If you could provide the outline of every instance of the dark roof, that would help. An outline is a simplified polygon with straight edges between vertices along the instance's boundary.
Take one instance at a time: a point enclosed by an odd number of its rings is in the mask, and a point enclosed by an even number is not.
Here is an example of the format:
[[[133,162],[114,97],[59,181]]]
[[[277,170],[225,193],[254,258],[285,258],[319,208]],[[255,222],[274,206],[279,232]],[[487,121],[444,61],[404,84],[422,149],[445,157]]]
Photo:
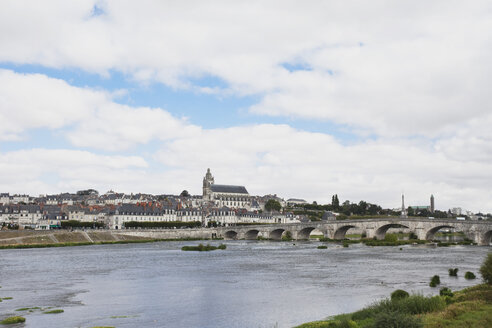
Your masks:
[[[211,189],[213,192],[224,193],[230,193],[249,194],[244,186],[224,185],[213,184],[211,185]]]

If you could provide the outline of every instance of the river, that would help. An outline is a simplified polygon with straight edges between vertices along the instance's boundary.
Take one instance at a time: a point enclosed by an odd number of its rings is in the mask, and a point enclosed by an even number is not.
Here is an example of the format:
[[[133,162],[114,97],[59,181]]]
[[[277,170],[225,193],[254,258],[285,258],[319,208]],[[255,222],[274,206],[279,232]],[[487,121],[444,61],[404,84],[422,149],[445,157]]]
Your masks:
[[[463,246],[436,248],[425,246],[371,247],[355,245],[345,248],[335,244],[328,244],[328,249],[316,249],[320,242],[226,241],[227,249],[208,252],[184,252],[179,249],[184,245],[195,245],[199,242],[163,242],[143,244],[105,245],[56,248],[0,250],[0,297],[14,297],[0,303],[0,318],[22,314],[27,320],[23,327],[54,328],[106,326],[125,327],[191,327],[216,328],[251,327],[255,328],[290,327],[304,322],[322,319],[330,315],[354,311],[376,300],[386,297],[396,288],[428,295],[438,293],[438,288],[428,288],[430,277],[436,274],[441,275],[441,286],[447,286],[454,290],[479,283],[480,279],[468,281],[463,278],[465,271],[473,271],[479,279],[478,269],[491,247]],[[65,310],[59,314],[44,314],[39,310],[18,312],[14,310],[25,307],[52,307]],[[447,270],[453,267],[459,267],[459,278],[449,277]]]

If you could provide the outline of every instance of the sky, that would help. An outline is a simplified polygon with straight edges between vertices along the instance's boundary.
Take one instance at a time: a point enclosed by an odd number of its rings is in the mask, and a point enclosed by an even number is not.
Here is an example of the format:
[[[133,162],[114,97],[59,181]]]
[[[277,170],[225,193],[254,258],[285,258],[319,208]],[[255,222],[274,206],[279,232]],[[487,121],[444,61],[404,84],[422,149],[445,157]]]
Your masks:
[[[48,194],[94,188],[103,193],[109,190],[129,193],[178,194],[185,189],[194,194],[201,194],[202,178],[209,167],[217,183],[244,185],[252,195],[276,194],[282,197],[329,203],[334,193],[342,200],[365,201],[391,208],[400,206],[402,192],[408,205],[427,205],[432,193],[438,210],[460,207],[472,211],[492,212],[492,106],[490,102],[492,81],[492,3],[488,1],[308,1],[127,1],[123,0],[37,1],[3,0],[0,4],[0,192]]]

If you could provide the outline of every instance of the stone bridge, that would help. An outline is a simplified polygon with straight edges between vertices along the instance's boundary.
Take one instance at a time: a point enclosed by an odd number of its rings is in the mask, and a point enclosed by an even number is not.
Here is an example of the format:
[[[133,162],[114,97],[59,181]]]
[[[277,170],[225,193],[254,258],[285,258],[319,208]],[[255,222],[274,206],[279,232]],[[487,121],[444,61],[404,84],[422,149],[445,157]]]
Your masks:
[[[433,240],[435,234],[441,229],[447,228],[463,232],[465,236],[479,245],[490,245],[492,234],[492,221],[468,221],[410,218],[386,217],[372,219],[329,221],[319,221],[304,223],[238,226],[217,228],[217,237],[222,237],[225,239],[251,239],[266,238],[276,240],[280,240],[283,234],[288,231],[294,240],[308,239],[312,231],[316,229],[322,232],[325,237],[332,239],[344,239],[347,231],[352,228],[356,228],[365,232],[367,238],[371,238],[384,239],[386,232],[391,228],[406,228],[415,233],[420,240]]]

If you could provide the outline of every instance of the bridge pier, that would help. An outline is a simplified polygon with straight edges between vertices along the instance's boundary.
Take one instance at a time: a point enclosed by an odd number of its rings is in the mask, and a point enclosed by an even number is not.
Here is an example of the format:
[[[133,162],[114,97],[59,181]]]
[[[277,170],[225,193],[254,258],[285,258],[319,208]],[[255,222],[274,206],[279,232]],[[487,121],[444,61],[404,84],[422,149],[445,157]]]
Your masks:
[[[368,227],[368,229],[367,227],[365,231],[366,235],[366,238],[372,239],[376,236],[375,229],[374,227]]]
[[[416,227],[414,230],[414,232],[419,240],[426,240],[427,238],[427,233],[423,227]]]

